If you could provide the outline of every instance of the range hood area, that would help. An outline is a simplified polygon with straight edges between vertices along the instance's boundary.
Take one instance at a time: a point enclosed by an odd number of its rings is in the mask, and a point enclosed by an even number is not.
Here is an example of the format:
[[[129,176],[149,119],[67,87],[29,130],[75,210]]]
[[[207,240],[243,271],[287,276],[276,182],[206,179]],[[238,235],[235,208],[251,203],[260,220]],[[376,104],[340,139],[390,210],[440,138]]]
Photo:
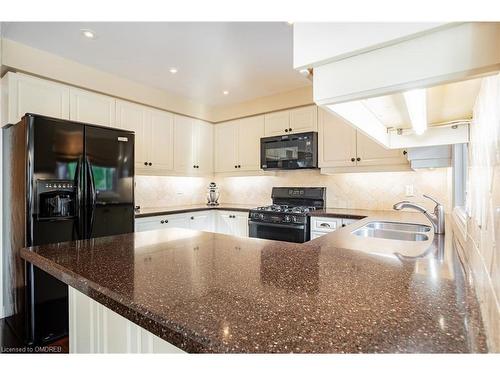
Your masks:
[[[354,127],[388,149],[424,147],[464,143],[469,142],[469,129],[474,103],[481,84],[481,77],[500,72],[500,23],[406,24],[368,23],[351,30],[351,34],[341,31],[352,26],[345,24],[296,23],[294,27],[294,67],[299,70],[308,69],[313,71],[313,90],[314,102],[325,109],[339,115]],[[348,51],[347,45],[355,46]]]

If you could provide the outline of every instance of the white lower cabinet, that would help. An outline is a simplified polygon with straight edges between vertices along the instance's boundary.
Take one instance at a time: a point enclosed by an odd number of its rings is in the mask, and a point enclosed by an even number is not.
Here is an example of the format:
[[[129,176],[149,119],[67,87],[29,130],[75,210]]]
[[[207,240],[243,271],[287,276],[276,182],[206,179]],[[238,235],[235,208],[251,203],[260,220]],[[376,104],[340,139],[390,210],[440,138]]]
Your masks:
[[[218,211],[217,214],[217,218],[216,229],[217,233],[227,234],[232,235],[244,237],[248,237],[248,213],[244,212],[226,211]]]
[[[161,215],[143,218],[139,218],[135,220],[135,231],[138,232],[167,228],[180,228],[189,229],[235,235],[236,236],[248,236],[248,212],[213,210],[206,210],[180,214]]]
[[[332,232],[340,228],[351,224],[357,221],[357,219],[346,219],[331,217],[311,217],[310,236],[311,240]]]
[[[68,286],[69,302],[69,353],[185,353],[182,350],[139,326],[73,288]]]

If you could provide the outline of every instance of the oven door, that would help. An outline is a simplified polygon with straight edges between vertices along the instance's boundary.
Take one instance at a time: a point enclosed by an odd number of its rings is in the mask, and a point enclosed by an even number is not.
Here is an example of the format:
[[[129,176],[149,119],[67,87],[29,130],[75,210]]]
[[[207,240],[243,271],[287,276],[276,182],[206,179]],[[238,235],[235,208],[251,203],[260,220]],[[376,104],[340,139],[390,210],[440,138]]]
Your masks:
[[[307,224],[302,225],[286,224],[270,223],[258,222],[249,220],[249,237],[264,239],[276,240],[289,242],[302,243],[309,240],[309,232]]]
[[[261,169],[292,169],[317,168],[317,132],[308,132],[299,134],[264,138],[261,139]]]

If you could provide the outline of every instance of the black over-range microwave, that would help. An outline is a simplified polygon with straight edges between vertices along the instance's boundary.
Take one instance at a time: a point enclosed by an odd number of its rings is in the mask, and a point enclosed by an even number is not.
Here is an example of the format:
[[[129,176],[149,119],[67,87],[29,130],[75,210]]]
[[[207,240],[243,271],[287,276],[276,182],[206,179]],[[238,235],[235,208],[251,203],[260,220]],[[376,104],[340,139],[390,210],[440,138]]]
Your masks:
[[[310,169],[318,167],[318,132],[303,133],[261,138],[261,169]]]

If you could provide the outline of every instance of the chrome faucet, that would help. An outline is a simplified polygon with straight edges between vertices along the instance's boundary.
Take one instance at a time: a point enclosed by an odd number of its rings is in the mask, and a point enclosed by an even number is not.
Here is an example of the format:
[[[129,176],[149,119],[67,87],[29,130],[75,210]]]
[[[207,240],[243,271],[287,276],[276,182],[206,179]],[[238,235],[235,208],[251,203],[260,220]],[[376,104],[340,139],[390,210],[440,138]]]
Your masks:
[[[401,210],[405,208],[411,208],[416,210],[424,214],[429,220],[433,224],[435,234],[444,234],[445,230],[445,220],[444,209],[443,205],[433,198],[429,196],[424,194],[423,196],[433,201],[436,205],[433,213],[429,213],[426,208],[420,205],[407,201],[402,201],[394,204],[393,208],[396,210]]]

